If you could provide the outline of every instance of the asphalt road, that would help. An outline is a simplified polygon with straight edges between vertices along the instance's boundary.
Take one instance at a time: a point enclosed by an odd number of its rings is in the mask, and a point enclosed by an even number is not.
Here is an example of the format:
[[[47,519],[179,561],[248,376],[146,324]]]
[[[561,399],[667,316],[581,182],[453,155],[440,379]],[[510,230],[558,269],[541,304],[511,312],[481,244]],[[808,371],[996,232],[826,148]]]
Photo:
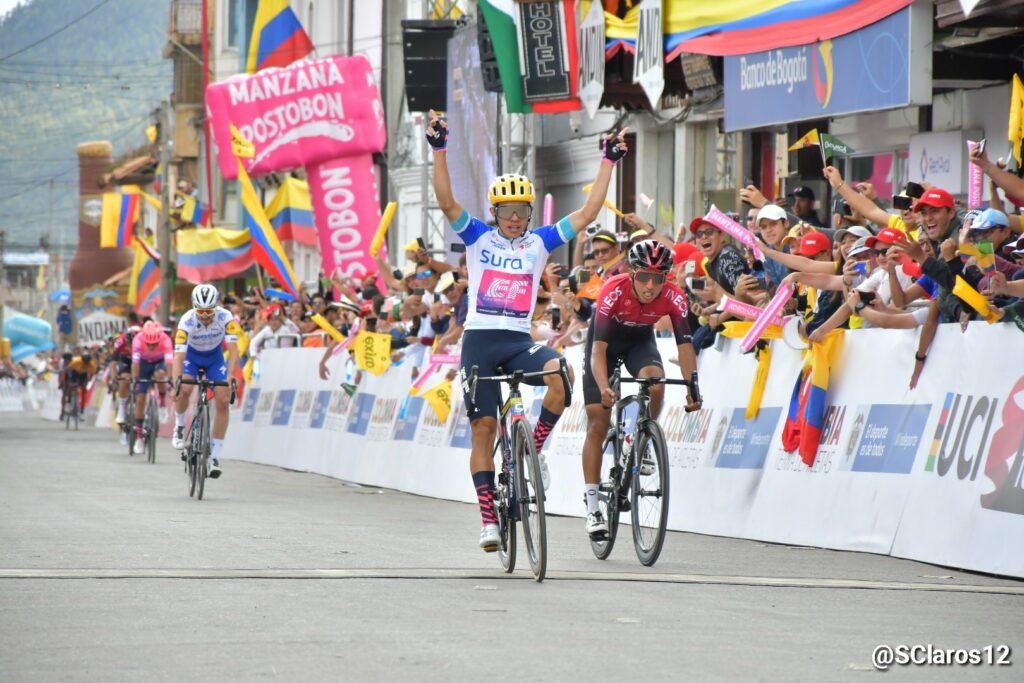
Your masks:
[[[244,463],[226,462],[222,479],[208,482],[205,501],[189,499],[179,460],[164,441],[155,466],[126,455],[112,432],[85,428],[74,434],[31,414],[1,414],[0,419],[0,679],[5,681],[226,680],[534,679],[539,680],[861,680],[876,675],[871,654],[876,645],[931,645],[945,649],[1009,645],[1011,666],[894,666],[887,675],[921,680],[1020,679],[1024,653],[1024,582],[878,556],[775,545],[681,533],[671,533],[659,563],[649,570],[638,563],[626,536],[606,563],[593,558],[579,519],[549,518],[549,580],[537,585],[525,567],[510,577],[476,547],[479,520],[475,507]]]

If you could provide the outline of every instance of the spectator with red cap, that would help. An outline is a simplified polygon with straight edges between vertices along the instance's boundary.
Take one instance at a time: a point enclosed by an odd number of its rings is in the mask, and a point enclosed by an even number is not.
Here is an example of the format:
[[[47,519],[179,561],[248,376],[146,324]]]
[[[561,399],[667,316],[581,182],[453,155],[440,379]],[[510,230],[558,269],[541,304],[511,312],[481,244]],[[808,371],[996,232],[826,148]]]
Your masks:
[[[255,359],[267,348],[282,348],[300,346],[300,329],[290,320],[286,318],[283,306],[277,303],[272,303],[263,311],[263,316],[267,323],[250,341],[248,355]]]

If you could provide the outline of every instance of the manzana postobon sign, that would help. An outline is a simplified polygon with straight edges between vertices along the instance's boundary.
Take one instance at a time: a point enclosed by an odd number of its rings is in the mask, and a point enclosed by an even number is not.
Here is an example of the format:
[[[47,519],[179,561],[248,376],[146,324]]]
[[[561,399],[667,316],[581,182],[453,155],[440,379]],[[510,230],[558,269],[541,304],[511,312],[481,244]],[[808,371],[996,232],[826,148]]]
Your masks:
[[[908,7],[862,29],[830,40],[745,55],[725,57],[725,130],[740,130],[854,113],[930,103],[931,80],[929,76],[931,28],[930,19]]]

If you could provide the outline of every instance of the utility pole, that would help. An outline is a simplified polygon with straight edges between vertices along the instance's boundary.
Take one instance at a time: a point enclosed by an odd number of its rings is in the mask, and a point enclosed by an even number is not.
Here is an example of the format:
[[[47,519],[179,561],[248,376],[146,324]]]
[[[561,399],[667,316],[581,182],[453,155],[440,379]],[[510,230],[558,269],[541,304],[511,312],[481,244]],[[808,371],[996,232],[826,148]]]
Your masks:
[[[166,326],[169,320],[172,292],[171,265],[170,212],[170,204],[172,196],[169,170],[171,157],[171,148],[169,102],[163,101],[158,109],[158,136],[159,164],[164,176],[161,186],[161,201],[157,229],[157,246],[160,256],[160,301],[158,314],[160,322]]]
[[[6,305],[6,278],[4,265],[5,245],[6,232],[0,229],[0,337],[3,337],[4,315],[4,309]]]

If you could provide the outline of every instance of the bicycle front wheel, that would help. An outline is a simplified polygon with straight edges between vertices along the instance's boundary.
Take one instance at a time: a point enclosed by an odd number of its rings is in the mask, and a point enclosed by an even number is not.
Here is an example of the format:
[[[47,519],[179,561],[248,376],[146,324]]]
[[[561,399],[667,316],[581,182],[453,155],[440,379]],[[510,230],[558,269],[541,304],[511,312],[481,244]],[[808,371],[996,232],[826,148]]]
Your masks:
[[[632,530],[636,554],[643,565],[651,566],[657,561],[663,546],[667,525],[670,486],[667,448],[662,430],[655,421],[648,419],[637,435],[636,466],[631,487]]]
[[[622,486],[622,470],[619,464],[619,456],[616,447],[612,444],[612,465],[605,480],[601,482],[599,489],[599,508],[608,525],[608,533],[602,538],[590,538],[592,551],[597,559],[604,560],[610,556],[616,540],[620,513],[619,502],[620,491]],[[606,442],[606,450],[610,442]]]
[[[202,501],[204,490],[211,444],[210,439],[210,421],[208,408],[204,408],[201,413],[201,416],[198,451],[196,455],[197,485],[197,499]]]
[[[513,453],[515,468],[515,493],[518,499],[521,520],[523,524],[523,536],[531,567],[536,581],[543,581],[546,573],[546,527],[543,484],[539,460],[535,450],[533,435],[525,420],[518,420],[514,428]]]
[[[146,420],[146,437],[147,459],[149,463],[155,463],[156,449],[156,443],[159,432],[159,424],[155,400],[150,396],[147,403]]]

